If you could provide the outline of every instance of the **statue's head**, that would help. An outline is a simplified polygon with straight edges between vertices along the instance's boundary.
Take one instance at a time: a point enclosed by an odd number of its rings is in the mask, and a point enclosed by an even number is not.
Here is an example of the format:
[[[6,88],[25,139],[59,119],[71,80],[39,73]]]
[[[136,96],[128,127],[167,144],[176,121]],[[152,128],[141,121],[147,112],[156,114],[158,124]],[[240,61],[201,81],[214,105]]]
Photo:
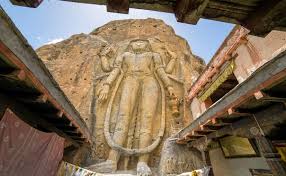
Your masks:
[[[151,46],[149,41],[144,39],[136,39],[131,41],[130,42],[128,48],[135,52],[144,52],[151,51]]]

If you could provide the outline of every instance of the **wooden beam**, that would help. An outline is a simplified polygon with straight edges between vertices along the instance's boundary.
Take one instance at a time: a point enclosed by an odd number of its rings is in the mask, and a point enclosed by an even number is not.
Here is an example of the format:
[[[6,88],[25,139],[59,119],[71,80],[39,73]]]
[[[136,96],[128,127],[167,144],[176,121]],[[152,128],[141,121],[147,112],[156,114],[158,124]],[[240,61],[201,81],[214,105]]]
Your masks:
[[[229,116],[230,115],[234,114],[235,110],[233,108],[229,108],[228,111]]]
[[[110,12],[121,13],[128,14],[129,10],[129,0],[107,0],[107,11]]]
[[[206,130],[195,130],[195,134],[201,135],[204,136],[207,134],[211,133],[215,130],[208,131]]]
[[[258,100],[264,101],[277,102],[286,103],[286,98],[282,97],[273,97],[269,95],[268,95],[265,93],[261,91],[258,91],[254,93],[255,98]]]
[[[175,15],[176,18],[178,22],[184,22],[184,19],[189,9],[189,8],[191,1],[192,0],[177,0],[176,3],[174,11]]]
[[[274,97],[265,97],[267,98],[263,98],[263,101],[277,102],[286,103],[286,98]]]
[[[253,138],[258,134],[254,133],[252,129],[257,129],[262,128],[262,129],[265,134],[266,135],[270,135],[271,131],[276,128],[277,128],[277,124],[280,124],[285,123],[286,119],[286,112],[285,107],[281,104],[274,104],[267,108],[266,108],[260,112],[256,113],[255,116],[257,117],[256,120],[253,118],[244,118],[232,124],[232,126],[226,126],[218,130],[207,135],[206,136],[208,140],[210,140],[218,138],[227,135],[232,135],[234,134],[238,136],[249,138]],[[199,145],[205,141],[205,139],[199,139],[195,141],[194,141],[189,145],[194,146],[195,146]],[[259,123],[260,127],[257,126],[257,123]],[[272,115],[275,114],[275,116]]]
[[[198,138],[193,138],[192,136],[185,136],[184,139],[186,142],[194,141]]]
[[[43,0],[10,0],[10,2],[14,5],[16,5],[28,7],[36,8],[41,4]]]
[[[195,2],[191,0],[177,0],[176,3],[174,10],[175,15],[178,22],[183,22],[193,24],[197,24],[197,23],[202,16],[203,13],[209,2],[209,0],[206,0]]]
[[[74,132],[64,132],[67,134],[72,138],[77,137],[82,137],[82,134]]]
[[[195,135],[194,137],[192,133],[187,133],[189,134],[185,135],[185,137],[190,138],[197,138]]]
[[[198,5],[195,10],[191,11],[191,12],[187,17],[187,18],[186,22],[189,23],[193,24],[197,24],[197,23],[202,16],[203,13],[209,2],[209,0],[204,0],[200,2],[202,3]]]
[[[62,124],[55,124],[57,128],[63,130],[63,131],[70,130],[76,130],[77,128],[73,126],[69,126]]]
[[[85,141],[85,138],[84,137],[76,136],[71,136],[72,139],[79,141],[80,140],[81,141]]]
[[[200,125],[200,131],[209,132],[213,132],[217,130],[211,129],[207,126],[203,125]]]
[[[25,74],[24,70],[14,70],[16,71],[8,72],[0,74],[2,76],[16,80],[24,81],[26,78],[26,72]]]
[[[185,141],[185,138],[180,138],[182,139],[179,139],[175,142],[178,144],[184,145],[188,143],[186,139]]]
[[[264,1],[258,9],[251,14],[242,25],[249,29],[250,30],[250,34],[254,34],[260,36],[264,36],[267,34],[276,27],[278,27],[282,25],[284,25],[280,23],[286,20],[285,10],[286,8],[286,0],[270,0],[268,1]]]
[[[49,97],[45,94],[43,94],[39,96],[36,100],[36,102],[45,103],[47,102],[48,98]]]
[[[255,6],[248,5],[244,4],[246,5],[236,3],[232,3],[232,1],[210,1],[209,6],[210,7],[214,9],[227,10],[236,11],[241,13],[246,12],[253,11],[255,7]]]
[[[48,99],[48,96],[44,94],[38,95],[32,96],[34,95],[25,95],[23,92],[22,94],[24,95],[16,95],[15,98],[16,99],[21,102],[26,103],[37,103],[42,104],[47,103]]]
[[[244,117],[252,116],[252,113],[246,113],[238,112],[233,108],[229,108],[228,110],[228,114],[227,118],[231,118]]]
[[[56,117],[62,118],[64,113],[63,112],[62,110],[59,110],[56,115],[58,116]]]
[[[213,118],[211,122],[213,123],[210,125],[215,126],[226,126],[231,125],[231,123],[223,122],[223,119],[217,118]]]
[[[203,137],[206,135],[204,134],[199,134],[195,129],[193,132],[192,130],[191,136],[194,137],[199,137],[197,138]]]
[[[254,93],[254,97],[258,100],[259,100],[265,97],[266,96],[262,91],[258,91]]]
[[[189,133],[183,137],[185,141],[189,142],[190,141],[194,141],[198,139],[199,138],[203,137],[203,135],[196,134],[193,132],[191,133]]]
[[[78,129],[72,130],[67,129],[63,131],[66,133],[66,132],[70,133],[68,132],[73,133],[80,133],[80,131]]]

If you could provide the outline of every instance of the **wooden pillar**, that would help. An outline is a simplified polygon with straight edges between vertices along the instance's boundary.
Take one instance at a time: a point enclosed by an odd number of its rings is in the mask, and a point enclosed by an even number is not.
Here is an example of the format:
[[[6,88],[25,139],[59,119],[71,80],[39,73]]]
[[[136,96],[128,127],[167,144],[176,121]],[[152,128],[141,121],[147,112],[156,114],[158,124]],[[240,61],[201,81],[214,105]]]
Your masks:
[[[255,137],[257,144],[258,147],[260,151],[266,160],[274,176],[279,176],[286,175],[286,165],[284,161],[283,162],[280,155],[278,152],[274,146],[273,146],[271,141],[265,137],[263,136],[258,136],[256,137]]]
[[[210,167],[209,176],[214,176],[214,175],[211,162],[210,158],[209,151],[203,151],[201,152],[202,154],[203,161],[206,167]]]

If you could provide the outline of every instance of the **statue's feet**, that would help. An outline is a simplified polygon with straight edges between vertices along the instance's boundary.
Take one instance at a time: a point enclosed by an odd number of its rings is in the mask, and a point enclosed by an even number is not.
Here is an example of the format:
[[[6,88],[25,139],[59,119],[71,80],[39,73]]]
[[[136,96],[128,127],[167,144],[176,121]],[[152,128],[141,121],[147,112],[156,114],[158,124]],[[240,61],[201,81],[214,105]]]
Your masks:
[[[137,176],[151,176],[152,174],[151,170],[148,166],[147,163],[143,162],[138,162],[137,167]]]
[[[87,167],[86,169],[90,169],[89,170],[101,173],[111,173],[116,171],[117,167],[117,166],[116,162],[115,162],[111,160],[107,160],[104,162],[92,165]]]

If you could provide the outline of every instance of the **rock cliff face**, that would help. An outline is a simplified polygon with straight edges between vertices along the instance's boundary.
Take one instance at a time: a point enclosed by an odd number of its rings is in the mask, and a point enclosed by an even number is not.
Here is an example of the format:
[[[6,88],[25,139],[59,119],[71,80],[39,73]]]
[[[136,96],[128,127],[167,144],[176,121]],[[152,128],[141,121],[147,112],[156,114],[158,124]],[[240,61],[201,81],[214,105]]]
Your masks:
[[[85,121],[95,137],[96,148],[93,159],[97,161],[106,159],[108,154],[109,148],[105,141],[103,133],[104,109],[102,105],[98,104],[96,94],[98,87],[105,78],[105,73],[102,68],[102,62],[101,58],[103,53],[107,46],[113,49],[106,53],[106,57],[110,58],[109,63],[113,66],[114,58],[119,51],[132,39],[145,39],[149,40],[153,51],[160,54],[163,61],[168,62],[173,57],[168,50],[175,54],[177,59],[174,72],[178,79],[174,86],[179,97],[182,101],[188,90],[192,84],[204,67],[204,62],[198,57],[193,55],[189,46],[186,40],[176,35],[173,29],[160,20],[154,19],[145,19],[143,20],[127,20],[113,21],[95,30],[89,34],[80,34],[74,35],[64,41],[54,44],[42,46],[41,48],[37,49],[37,53],[44,62],[62,89],[81,115],[84,121]],[[180,108],[181,116],[180,121],[181,127],[189,123],[192,118],[188,105],[184,104]],[[150,166],[157,166],[160,159],[160,155],[161,145],[150,159]],[[165,138],[173,134],[171,127],[171,118],[167,114]],[[115,124],[110,124],[111,128]],[[135,141],[138,140],[135,135]],[[166,114],[170,113],[169,109]]]

